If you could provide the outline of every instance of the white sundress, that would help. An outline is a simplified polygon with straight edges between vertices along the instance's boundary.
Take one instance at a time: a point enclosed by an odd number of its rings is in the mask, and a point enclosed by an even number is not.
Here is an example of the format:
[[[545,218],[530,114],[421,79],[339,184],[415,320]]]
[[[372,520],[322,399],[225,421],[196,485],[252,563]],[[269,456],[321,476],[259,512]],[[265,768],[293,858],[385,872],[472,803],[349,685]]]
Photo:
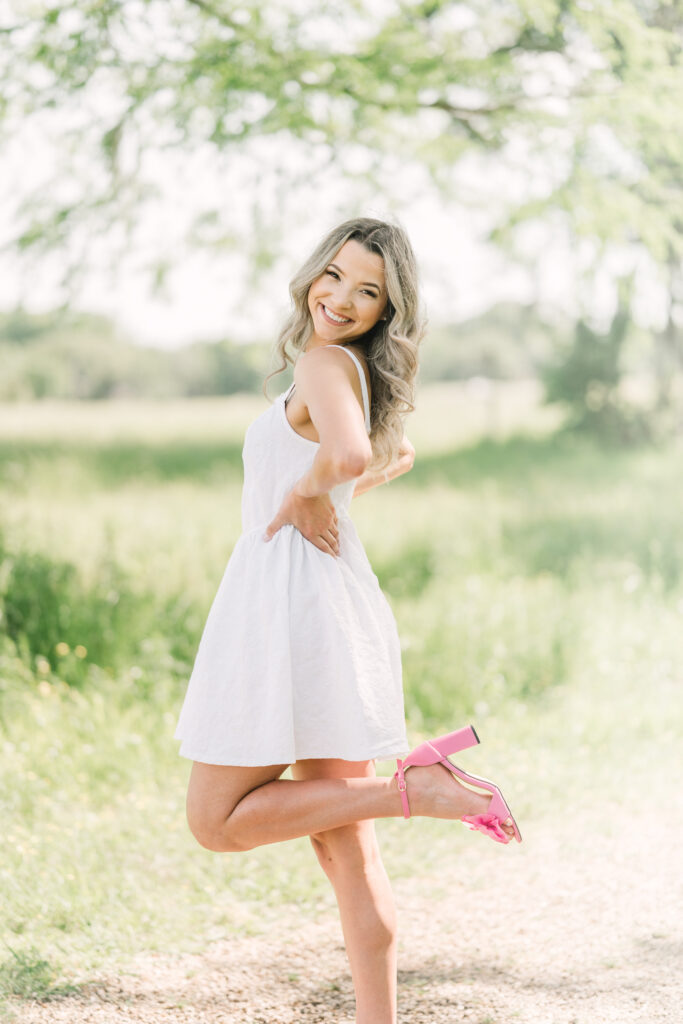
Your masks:
[[[385,759],[405,756],[409,749],[406,735],[400,645],[395,619],[348,512],[356,480],[344,481],[329,492],[339,520],[339,557],[321,551],[292,524],[283,525],[267,543],[263,536],[286,494],[311,465],[320,444],[297,433],[286,418],[285,404],[294,384],[248,426],[243,445],[244,482],[241,505],[243,531],[234,546],[206,620],[174,736],[181,741],[179,755],[203,763],[243,766],[290,764],[302,758]],[[360,376],[366,428],[370,432],[370,412],[365,375],[355,354],[338,344],[354,360]]]

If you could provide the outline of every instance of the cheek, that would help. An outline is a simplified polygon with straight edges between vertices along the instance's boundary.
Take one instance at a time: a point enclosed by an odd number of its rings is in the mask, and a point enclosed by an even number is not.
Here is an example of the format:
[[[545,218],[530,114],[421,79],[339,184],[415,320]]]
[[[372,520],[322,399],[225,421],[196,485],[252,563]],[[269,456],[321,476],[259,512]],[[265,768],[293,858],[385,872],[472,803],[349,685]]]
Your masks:
[[[312,283],[309,289],[309,305],[311,305],[321,297],[326,291],[323,279],[318,279]]]

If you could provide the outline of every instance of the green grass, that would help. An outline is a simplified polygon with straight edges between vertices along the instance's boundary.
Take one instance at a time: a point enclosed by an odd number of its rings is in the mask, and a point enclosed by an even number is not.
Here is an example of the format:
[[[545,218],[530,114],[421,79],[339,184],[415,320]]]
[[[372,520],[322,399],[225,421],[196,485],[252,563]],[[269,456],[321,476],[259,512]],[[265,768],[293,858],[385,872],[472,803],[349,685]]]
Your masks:
[[[9,956],[0,962],[0,998],[5,1000],[9,996],[17,996],[22,998],[43,1001],[77,991],[78,986],[54,984],[59,969],[41,957],[35,948],[19,953],[9,947]]]
[[[3,996],[45,998],[62,984],[78,984],[99,968],[124,962],[139,949],[200,950],[214,937],[280,927],[282,920],[331,910],[334,897],[305,839],[236,856],[211,854],[198,846],[187,829],[183,807],[189,762],[178,757],[173,731],[205,617],[240,527],[241,435],[248,420],[265,406],[256,399],[241,397],[153,406],[152,402],[0,408],[0,785],[4,838],[0,885],[4,903],[0,989]],[[480,436],[488,419],[465,387],[424,389],[408,433],[418,448],[413,472],[354,501],[351,511],[375,571],[396,615],[402,646],[409,734],[414,741],[472,719],[484,741],[472,758],[513,793],[523,831],[547,828],[568,801],[600,821],[602,800],[651,786],[675,764],[681,733],[680,703],[683,541],[678,524],[683,498],[679,448],[604,451],[587,439],[556,433],[528,387],[500,386],[496,436]],[[444,822],[377,822],[391,876],[435,875],[445,848],[471,859],[469,834]]]

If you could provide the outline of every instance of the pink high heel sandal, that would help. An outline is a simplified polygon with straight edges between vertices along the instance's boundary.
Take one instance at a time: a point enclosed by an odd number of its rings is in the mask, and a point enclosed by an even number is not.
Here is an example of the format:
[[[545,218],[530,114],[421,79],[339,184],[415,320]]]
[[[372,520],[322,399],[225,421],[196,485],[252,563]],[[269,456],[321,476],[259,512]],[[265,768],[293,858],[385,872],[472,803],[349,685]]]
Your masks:
[[[507,844],[512,840],[501,828],[501,823],[511,819],[517,843],[522,841],[521,834],[514,818],[499,788],[488,780],[467,773],[450,762],[447,755],[466,749],[481,742],[472,725],[420,744],[409,753],[405,759],[397,759],[397,769],[393,777],[397,779],[403,807],[404,818],[409,818],[411,814],[407,796],[404,773],[410,766],[426,766],[437,763],[442,764],[455,775],[476,787],[484,788],[492,793],[492,799],[486,813],[477,815],[465,815],[460,819],[469,829],[481,831],[495,841]]]

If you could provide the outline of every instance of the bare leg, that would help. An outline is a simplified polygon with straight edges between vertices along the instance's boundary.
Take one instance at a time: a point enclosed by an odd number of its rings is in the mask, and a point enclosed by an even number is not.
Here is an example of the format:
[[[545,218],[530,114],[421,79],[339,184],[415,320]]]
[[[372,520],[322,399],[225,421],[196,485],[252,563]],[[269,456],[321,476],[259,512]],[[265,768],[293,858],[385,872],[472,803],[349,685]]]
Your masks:
[[[402,816],[402,808],[396,780],[391,777],[296,780],[284,780],[279,778],[288,765],[279,765],[249,768],[193,762],[188,789],[187,808],[188,822],[195,837],[206,848],[220,852],[249,850],[258,846],[321,832],[367,819]],[[405,775],[412,815],[452,819],[486,812],[492,796],[466,787],[440,764],[410,768]],[[512,835],[511,826],[502,827]]]
[[[396,914],[393,892],[382,861],[375,833],[374,820],[365,820],[312,835],[310,839],[319,861],[334,889],[339,908],[342,928],[356,996],[356,1024],[397,1024],[397,959]],[[368,777],[375,777],[374,761],[350,762],[337,759],[318,759],[297,762],[292,768],[294,779]]]

